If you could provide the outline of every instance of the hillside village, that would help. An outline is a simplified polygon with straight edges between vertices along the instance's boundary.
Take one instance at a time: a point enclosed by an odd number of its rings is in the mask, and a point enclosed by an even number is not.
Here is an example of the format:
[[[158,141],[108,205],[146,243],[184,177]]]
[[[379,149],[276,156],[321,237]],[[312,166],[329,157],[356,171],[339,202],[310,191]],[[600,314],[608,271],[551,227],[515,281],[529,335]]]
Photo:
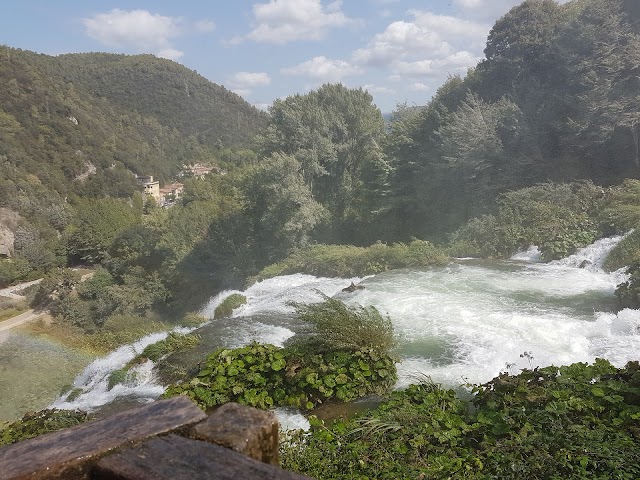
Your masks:
[[[181,199],[184,189],[184,185],[178,181],[160,187],[160,182],[154,179],[154,175],[135,175],[137,181],[143,188],[143,193],[149,197],[153,198],[159,206],[166,208],[175,205],[177,200]],[[181,178],[191,178],[204,179],[204,177],[212,173],[223,175],[227,172],[217,167],[197,163],[193,165],[183,165],[182,170],[178,176]]]

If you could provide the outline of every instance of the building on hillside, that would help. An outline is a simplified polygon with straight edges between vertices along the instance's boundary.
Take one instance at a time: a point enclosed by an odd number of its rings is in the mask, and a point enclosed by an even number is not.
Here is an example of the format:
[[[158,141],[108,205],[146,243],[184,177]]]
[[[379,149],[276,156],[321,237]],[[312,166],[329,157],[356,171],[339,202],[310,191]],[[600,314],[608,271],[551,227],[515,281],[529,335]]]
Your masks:
[[[159,181],[154,181],[154,176],[140,175],[136,175],[136,179],[143,187],[143,192],[148,195],[154,198],[159,205],[161,202],[161,198],[159,185]]]
[[[183,165],[183,170],[182,175],[188,177],[192,177],[202,179],[207,175],[213,173],[221,174],[222,173],[219,167],[201,164],[197,163],[197,164],[186,166],[188,165]]]
[[[159,189],[160,199],[160,205],[166,207],[172,206],[180,197],[181,199],[184,189],[183,184],[179,183],[174,183],[163,186],[165,187]]]

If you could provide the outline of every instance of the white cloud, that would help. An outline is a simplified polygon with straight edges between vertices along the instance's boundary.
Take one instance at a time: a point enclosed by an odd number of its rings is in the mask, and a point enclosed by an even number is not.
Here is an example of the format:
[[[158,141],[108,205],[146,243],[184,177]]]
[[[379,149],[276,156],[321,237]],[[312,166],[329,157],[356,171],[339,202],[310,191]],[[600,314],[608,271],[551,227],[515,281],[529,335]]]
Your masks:
[[[455,45],[484,43],[491,26],[489,23],[471,21],[456,17],[436,14],[427,11],[411,10],[410,12],[414,17],[414,22],[418,27],[434,33],[440,37],[445,38]],[[468,0],[471,1],[482,1],[480,0]]]
[[[238,72],[231,77],[230,82],[234,85],[241,87],[250,87],[265,86],[270,84],[271,80],[270,76],[266,73],[262,72],[257,73],[245,72]]]
[[[345,61],[329,59],[324,56],[318,56],[292,67],[282,69],[281,72],[286,75],[301,76],[309,77],[318,81],[327,82],[340,82],[344,77],[356,75],[362,73],[359,68]]]
[[[268,111],[268,110],[271,105],[270,103],[253,103],[253,106],[258,109],[264,111]]]
[[[139,51],[153,52],[171,48],[171,39],[180,35],[181,31],[179,19],[151,13],[145,10],[124,11],[119,9],[114,9],[107,13],[102,13],[82,20],[88,36],[106,46],[132,48]]]
[[[242,97],[245,97],[251,94],[251,90],[249,89],[233,89],[232,92]]]
[[[508,12],[513,7],[522,3],[522,0],[453,0],[454,5],[465,17],[486,20],[490,20],[494,21]]]
[[[253,4],[254,21],[252,30],[246,38],[259,42],[269,43],[282,45],[297,40],[321,40],[331,28],[342,27],[352,22],[341,10],[342,2],[338,0],[324,6],[321,0],[270,0],[265,4]]]
[[[480,58],[466,51],[461,51],[444,58],[432,60],[430,59],[408,62],[400,61],[395,64],[395,69],[398,74],[402,75],[415,76],[440,77],[447,74],[460,73],[465,73],[467,69],[477,64]]]
[[[194,22],[186,22],[183,18],[166,16],[139,9],[127,11],[116,8],[106,13],[100,13],[88,18],[82,19],[86,34],[91,38],[106,46],[132,50],[138,52],[153,53],[160,57],[177,60],[185,54],[173,45],[174,40],[191,30],[197,33],[208,33],[216,29],[213,21],[205,19]]]
[[[157,52],[157,56],[159,57],[168,59],[176,61],[184,55],[184,52],[181,51],[176,49],[168,48],[169,49],[164,49]]]
[[[432,55],[445,55],[451,53],[452,49],[451,45],[435,32],[411,22],[397,21],[387,26],[384,32],[376,35],[366,48],[359,49],[354,52],[353,58],[356,63],[377,66],[384,66],[396,59],[405,57],[413,52],[423,53],[428,52]]]
[[[194,26],[197,32],[200,33],[209,33],[215,30],[216,25],[213,21],[205,19],[195,22]]]
[[[430,86],[424,83],[420,82],[415,82],[411,84],[409,88],[411,91],[422,92],[430,91],[431,90]]]
[[[373,84],[367,84],[362,86],[362,88],[372,94],[390,95],[395,94],[395,90],[388,87],[375,85]]]

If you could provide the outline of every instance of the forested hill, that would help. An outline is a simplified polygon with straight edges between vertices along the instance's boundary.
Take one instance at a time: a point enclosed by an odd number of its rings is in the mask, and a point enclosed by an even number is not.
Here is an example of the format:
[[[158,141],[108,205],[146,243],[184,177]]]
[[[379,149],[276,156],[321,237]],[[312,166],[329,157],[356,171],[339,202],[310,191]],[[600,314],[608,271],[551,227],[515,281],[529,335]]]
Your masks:
[[[231,146],[246,145],[266,122],[267,116],[250,105],[239,96],[175,62],[150,55],[139,55],[133,56],[101,53],[64,54],[57,58],[66,82],[70,82],[85,89],[92,94],[125,108],[131,108],[143,115],[153,116],[160,124],[176,129],[183,134],[195,136],[199,142],[212,146]]]
[[[248,147],[254,136],[266,122],[266,115],[226,89],[173,62],[152,57],[99,54],[67,55],[56,57],[0,46],[0,161],[0,206],[24,211],[15,204],[23,194],[32,200],[22,201],[21,205],[42,201],[50,205],[70,193],[86,196],[112,196],[129,198],[136,188],[131,173],[151,174],[162,180],[172,180],[182,164],[215,161],[217,151],[224,147]]]

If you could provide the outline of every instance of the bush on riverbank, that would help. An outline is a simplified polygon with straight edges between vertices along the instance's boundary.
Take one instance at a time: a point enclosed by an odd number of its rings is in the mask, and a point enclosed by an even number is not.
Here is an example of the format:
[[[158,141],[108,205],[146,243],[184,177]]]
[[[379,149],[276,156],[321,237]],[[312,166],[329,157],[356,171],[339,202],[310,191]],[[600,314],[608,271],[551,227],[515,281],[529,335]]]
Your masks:
[[[408,244],[400,243],[389,245],[381,243],[377,243],[369,247],[358,247],[350,245],[314,245],[298,250],[281,262],[268,266],[248,281],[251,283],[282,275],[301,273],[326,277],[340,277],[345,278],[368,275],[399,268],[438,265],[444,264],[448,259],[447,255],[440,249],[426,241],[415,240]]]
[[[264,409],[276,406],[293,406],[308,410],[328,401],[349,401],[370,394],[384,394],[393,386],[397,378],[394,359],[389,354],[394,342],[390,318],[381,315],[375,308],[349,307],[337,300],[326,298],[324,302],[311,305],[294,304],[299,318],[312,324],[315,330],[309,335],[285,348],[255,343],[238,349],[221,349],[208,356],[203,367],[193,379],[169,387],[164,396],[186,394],[206,410],[230,401],[234,401]]]
[[[396,377],[394,360],[387,355],[378,355],[374,350],[312,352],[308,349],[279,347],[254,343],[248,346],[236,349],[220,349],[208,356],[203,368],[193,379],[169,387],[163,396],[169,397],[181,394],[187,395],[205,410],[232,401],[264,409],[280,406],[290,406],[308,410],[328,401],[349,401],[371,394],[384,394],[395,384]]]
[[[562,258],[593,242],[601,234],[598,220],[599,210],[607,194],[603,189],[588,182],[576,182],[568,184],[542,184],[506,193],[500,196],[496,215],[485,215],[471,220],[451,236],[449,253],[453,256],[473,256],[486,258],[507,257],[531,245],[537,245],[546,261]]]
[[[377,478],[492,478],[511,479],[534,478],[637,478],[640,474],[640,364],[631,361],[624,369],[617,369],[604,360],[597,360],[593,365],[580,364],[526,370],[516,376],[502,374],[486,384],[473,388],[476,395],[470,402],[460,400],[452,390],[445,390],[429,382],[410,386],[406,390],[394,392],[390,399],[366,417],[326,425],[316,420],[312,422],[312,432],[295,434],[280,448],[283,468],[319,478],[354,479]]]

